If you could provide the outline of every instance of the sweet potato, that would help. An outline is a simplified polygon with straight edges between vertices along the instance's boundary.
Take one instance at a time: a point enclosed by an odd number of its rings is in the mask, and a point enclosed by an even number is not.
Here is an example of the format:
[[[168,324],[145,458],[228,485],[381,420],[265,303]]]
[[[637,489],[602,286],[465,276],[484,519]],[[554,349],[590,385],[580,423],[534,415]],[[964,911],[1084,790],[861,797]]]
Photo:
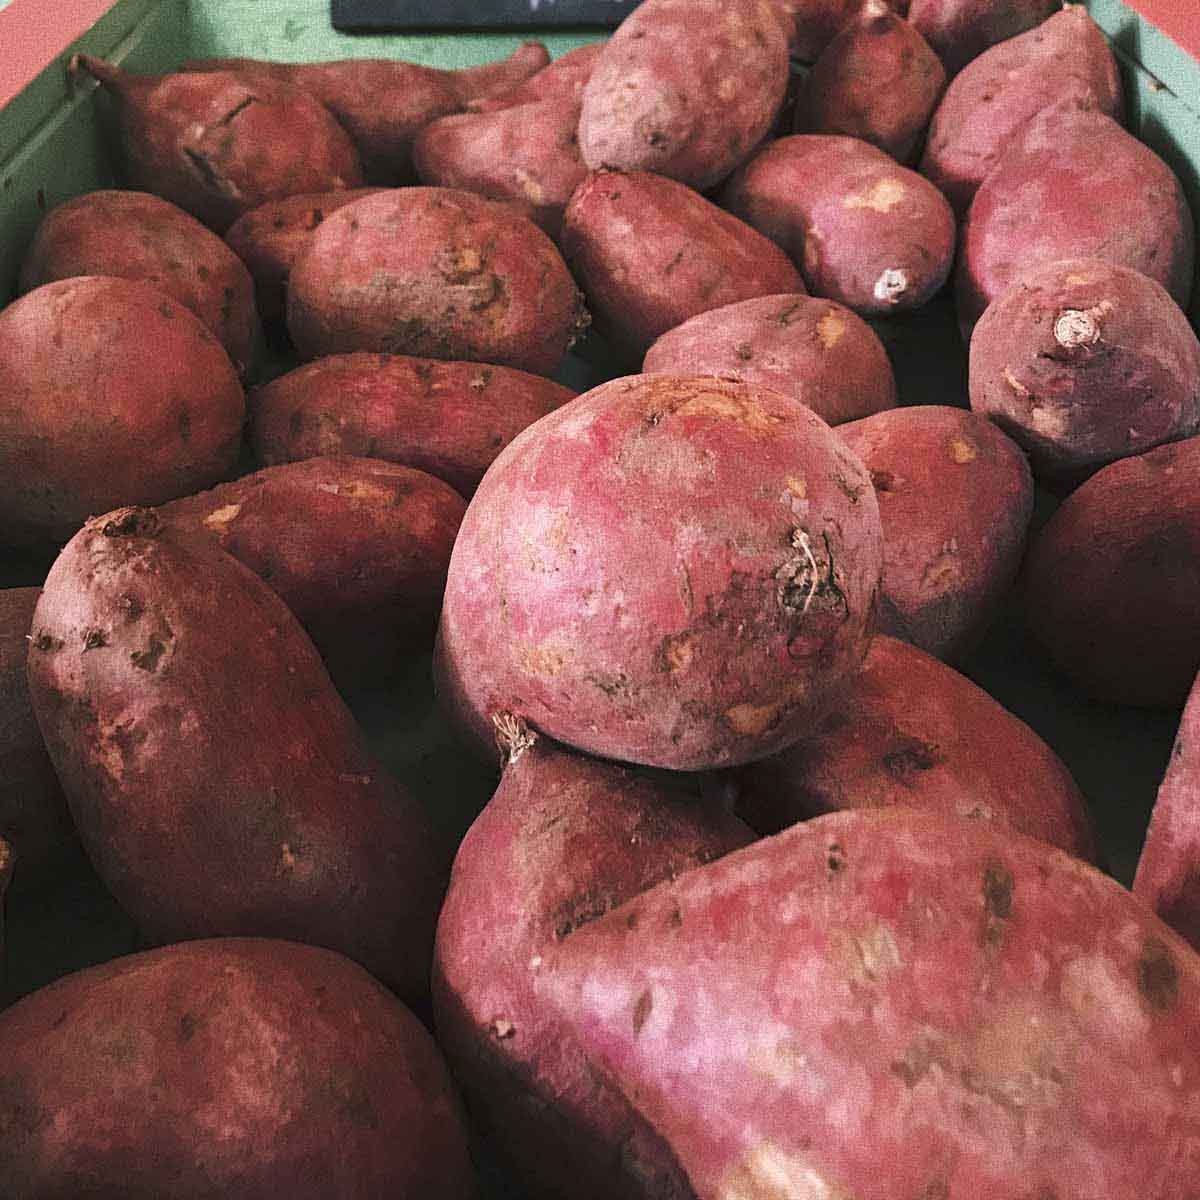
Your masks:
[[[496,793],[471,828],[459,849],[438,928],[433,977],[434,1011],[438,1038],[466,1095],[472,1118],[509,1165],[524,1195],[542,1200],[693,1200],[693,1192],[659,1137],[577,1048],[559,1020],[551,1018],[530,993],[529,962],[544,948],[651,886],[753,841],[753,833],[714,802],[701,802],[674,781],[568,753],[514,725],[515,750]]]
[[[803,282],[787,256],[760,234],[683,185],[655,174],[591,173],[572,198],[565,215],[562,238],[564,253],[584,288],[597,325],[622,356],[639,363],[657,337],[699,313],[760,296],[804,291]]]
[[[995,44],[1011,40],[1051,18],[1059,7],[1061,0],[909,0],[907,18],[941,58],[949,74],[954,75]],[[1059,69],[1070,69],[1071,63],[1063,60]]]
[[[452,555],[435,667],[444,704],[484,743],[496,714],[512,714],[560,741],[601,756],[672,769],[698,770],[760,758],[797,740],[861,664],[873,619],[882,553],[877,504],[864,469],[821,420],[796,400],[756,386],[706,378],[643,376],[612,381],[571,402],[521,434],[490,468],[470,505]]]
[[[774,5],[784,20],[789,39],[792,56],[804,62],[815,63],[840,30],[856,16],[864,6],[865,0],[773,0]],[[893,9],[903,15],[908,7],[908,0],[887,0]]]
[[[796,294],[759,297],[700,314],[667,332],[654,343],[645,357],[643,371],[648,374],[708,374],[770,388],[796,398],[832,426],[896,406],[896,384],[887,353],[874,331],[854,313],[836,302]]]
[[[88,522],[57,558],[35,612],[28,670],[34,711],[89,856],[99,875],[151,943],[224,935],[281,937],[335,948],[356,960],[409,1001],[426,994],[434,926],[444,884],[443,863],[424,811],[374,760],[300,624],[269,586],[206,537],[188,537],[168,528],[151,510],[126,508]]]
[[[1021,273],[1042,264],[1074,258],[1097,258],[1137,270],[1163,284],[1180,306],[1186,308],[1192,291],[1195,233],[1193,219],[1178,179],[1159,157],[1104,113],[1057,106],[1046,109],[1026,123],[978,190],[963,227],[956,280],[959,321],[966,335],[987,306],[1013,284]]]
[[[1200,438],[1192,438],[1105,466],[1069,496],[1031,545],[1026,568],[1026,615],[1031,630],[1074,684],[1090,695],[1112,703],[1143,706],[1181,706],[1200,667],[1200,629],[1194,616],[1200,609],[1200,472]]]
[[[485,97],[469,101],[467,111],[482,113],[493,112],[506,108],[552,100],[581,104],[583,92],[605,43],[598,42],[571,50],[532,75],[515,88],[507,91],[492,93]]]
[[[253,284],[245,265],[221,240],[182,209],[149,193],[105,189],[77,197],[54,208],[43,221],[21,267],[20,287],[24,292],[56,280],[85,275],[107,275],[140,280],[155,285],[196,314],[221,343],[240,374],[245,375],[252,366],[260,334]]]
[[[305,628],[339,687],[350,689],[390,674],[407,651],[433,641],[452,547],[466,504],[449,485],[419,470],[375,459],[327,457],[277,465],[161,507],[157,513],[167,527],[209,535],[271,586]]]
[[[552,374],[586,321],[582,299],[554,243],[530,221],[512,214],[503,206],[465,192],[438,188],[409,188],[364,197],[336,211],[320,224],[292,271],[288,295],[288,325],[293,341],[304,356],[315,357],[361,350],[488,362],[546,375]]]
[[[579,139],[583,161],[593,170],[651,171],[701,190],[712,187],[749,156],[768,133],[783,102],[789,78],[788,30],[773,0],[646,0],[622,23],[598,57],[583,94]]]
[[[1099,111],[1119,119],[1123,105],[1121,81],[1114,56],[1103,34],[1082,6],[1070,6],[1029,32],[996,45],[970,64],[950,85],[932,120],[920,170],[946,194],[957,214],[965,214],[974,195],[1023,125],[1043,109],[1058,104]]]
[[[992,825],[894,809],[834,814],[804,823],[645,893],[543,952],[535,990],[670,1147],[698,1197],[928,1198],[1035,1197],[1189,1200],[1200,1169],[1200,1111],[1191,1099],[1200,1085],[1200,956],[1113,880],[1055,849]]]
[[[267,939],[213,939],[131,955],[66,976],[0,1013],[0,1128],[6,1131],[0,1165],[0,1192],[9,1200],[43,1197],[224,1197],[235,1200],[275,1195],[307,1200],[319,1197],[418,1196],[436,1200],[469,1200],[475,1193],[460,1106],[438,1050],[418,1020],[359,967],[328,950]]]
[[[241,215],[266,201],[288,195],[336,190],[363,185],[362,167],[352,140],[328,110],[308,92],[264,77],[241,76],[232,72],[183,72],[157,76],[136,76],[89,55],[76,55],[71,66],[95,77],[115,100],[126,184],[170,200],[221,234]]]
[[[844,702],[826,716],[815,734],[782,753],[739,769],[733,780],[737,811],[759,834],[772,835],[798,822],[839,810],[902,806],[995,823],[1092,861],[1096,850],[1087,805],[1064,764],[1036,733],[964,676],[912,646],[881,634],[873,640],[863,668]]]
[[[970,392],[972,409],[997,423],[1025,449],[1038,475],[1075,481],[1107,463],[1195,433],[1200,429],[1200,343],[1184,314],[1158,282],[1134,270],[1093,259],[1060,262],[1029,271],[989,306],[976,326],[970,344]]]
[[[70,279],[43,285],[0,312],[0,544],[27,544],[67,540],[89,515],[123,503],[157,504],[211,485],[232,470],[240,447],[245,401],[234,367],[212,333],[188,310],[157,288],[143,282],[97,276]]]
[[[799,94],[794,126],[797,133],[838,134],[859,138],[880,148],[901,163],[909,162],[917,151],[947,79],[940,60],[916,30],[892,11],[884,0],[869,0],[858,16],[836,36],[818,60]]]
[[[385,459],[415,467],[446,481],[463,496],[470,497],[493,460],[521,431],[574,397],[575,393],[547,379],[508,368],[406,357],[362,353],[331,356],[302,366],[253,393],[251,401],[251,438],[258,461],[266,465],[319,456],[343,454]]]
[[[907,312],[924,304],[944,285],[953,262],[956,236],[955,218],[943,195],[925,179],[861,140],[831,135],[795,135],[771,144],[729,180],[723,193],[723,205],[782,247],[801,266],[809,292],[836,300],[864,315]]]
[[[3,980],[5,969],[5,894],[12,876],[15,859],[10,845],[0,837],[0,981]]]

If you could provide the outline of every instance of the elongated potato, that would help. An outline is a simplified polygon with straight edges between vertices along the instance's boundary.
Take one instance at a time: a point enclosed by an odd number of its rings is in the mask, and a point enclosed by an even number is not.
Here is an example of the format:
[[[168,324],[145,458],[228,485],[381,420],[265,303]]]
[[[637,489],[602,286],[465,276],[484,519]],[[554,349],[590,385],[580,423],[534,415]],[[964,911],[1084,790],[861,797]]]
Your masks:
[[[939,55],[952,76],[993,45],[1012,39],[1049,19],[1059,6],[1060,0],[912,0],[908,5],[907,18]],[[1070,70],[1070,61],[1064,61],[1060,66]]]
[[[1024,1196],[1084,1200],[1094,1196],[1189,1200],[1200,1165],[1200,1060],[1200,956],[1124,889],[1094,869],[1040,843],[989,825],[896,809],[835,814],[799,825],[649,891],[548,949],[531,968],[537,991],[615,1084],[661,1134],[700,1197],[938,1197],[953,1200]]]
[[[522,430],[572,399],[576,393],[552,381],[509,368],[399,356],[363,354],[334,355],[304,365],[257,390],[251,397],[251,439],[259,462],[268,465],[327,455],[347,455],[385,459],[419,469],[446,481],[466,498],[473,494],[489,465]]]
[[[494,112],[506,108],[552,100],[578,104],[582,102],[583,91],[605,44],[599,42],[576,48],[559,57],[512,89],[493,93],[481,98],[472,100],[467,105],[467,111],[481,113]]]
[[[88,854],[102,879],[152,943],[228,934],[282,937],[339,949],[414,1003],[426,994],[434,925],[446,877],[425,811],[375,762],[301,626],[269,586],[206,537],[188,537],[168,528],[150,509],[122,509],[89,522],[55,561],[35,613],[28,670],[32,704]]]

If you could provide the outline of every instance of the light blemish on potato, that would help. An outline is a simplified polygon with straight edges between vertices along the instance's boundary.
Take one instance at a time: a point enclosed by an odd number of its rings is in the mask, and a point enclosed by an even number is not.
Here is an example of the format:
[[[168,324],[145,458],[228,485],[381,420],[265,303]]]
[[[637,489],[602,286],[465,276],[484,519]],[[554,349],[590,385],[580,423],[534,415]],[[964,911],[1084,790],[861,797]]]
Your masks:
[[[528,647],[522,655],[520,661],[523,668],[532,674],[552,677],[560,675],[564,669],[570,652],[551,646]]]
[[[395,500],[395,493],[387,488],[372,484],[364,480],[358,480],[341,483],[328,483],[318,484],[317,490],[352,500],[369,502],[381,507],[391,506]]]
[[[1148,1036],[1150,1022],[1139,999],[1136,982],[1107,955],[1095,953],[1079,957],[1066,964],[1062,971],[1061,995],[1064,1000],[1082,1021],[1092,1024],[1099,1020],[1126,1031],[1129,1039]]]
[[[759,1041],[751,1045],[746,1054],[746,1063],[755,1074],[770,1081],[780,1088],[790,1087],[806,1070],[808,1061],[803,1049],[803,1044],[793,1038],[781,1036],[773,1040]]]
[[[963,465],[976,459],[978,455],[976,447],[971,443],[960,437],[951,438],[949,445],[951,458],[955,463]]]
[[[733,730],[739,734],[750,736],[757,736],[766,732],[777,723],[785,706],[782,702],[760,706],[744,703],[728,708],[724,714],[725,720]]]
[[[692,635],[683,634],[666,638],[663,643],[663,659],[667,670],[673,674],[684,672],[691,666],[695,656],[695,639]]]
[[[807,499],[808,491],[806,481],[797,477],[791,476],[786,479],[786,486],[789,493],[800,500]]]
[[[831,310],[818,321],[816,329],[819,340],[825,350],[831,350],[839,343],[846,331],[847,326],[841,315]]]
[[[716,92],[718,98],[724,103],[729,103],[737,96],[738,90],[738,84],[736,79],[731,76],[725,76],[721,80],[717,87]]]
[[[901,300],[908,290],[909,282],[907,274],[904,270],[897,268],[889,268],[882,273],[876,282],[873,291],[874,298],[878,303],[897,304]]]
[[[546,201],[545,191],[541,184],[533,175],[523,168],[517,168],[514,172],[514,177],[523,195],[535,206],[543,206]]]
[[[295,870],[296,862],[296,858],[288,842],[284,842],[281,846],[280,860],[281,866],[284,871],[289,873]]]
[[[956,537],[952,538],[943,544],[941,552],[927,564],[922,577],[922,583],[934,590],[938,590],[955,585],[961,580],[963,572],[959,556],[959,549]]]
[[[892,930],[884,923],[876,922],[855,933],[847,933],[846,951],[855,977],[861,982],[876,983],[884,979],[902,965],[902,958]]]
[[[1066,407],[1049,405],[1035,402],[1030,409],[1029,419],[1031,428],[1038,434],[1049,439],[1060,439],[1067,433],[1070,423],[1069,411]]]
[[[1093,346],[1099,342],[1101,335],[1098,309],[1086,310],[1069,309],[1060,313],[1055,322],[1054,333],[1056,342],[1065,349],[1074,349]]]
[[[716,1200],[855,1200],[852,1196],[813,1168],[807,1161],[770,1143],[761,1143],[730,1169],[720,1183]]]
[[[1010,368],[1005,367],[1003,371],[1003,378],[1005,382],[1011,390],[1023,399],[1030,396],[1030,390],[1017,379]]]
[[[757,433],[769,432],[781,422],[782,418],[770,414],[753,399],[733,396],[716,392],[707,392],[694,395],[674,408],[676,414],[682,416],[707,416],[734,421]]]
[[[908,188],[903,180],[893,177],[885,177],[876,181],[867,191],[850,195],[843,200],[843,207],[851,210],[868,209],[881,213],[887,213],[905,200],[908,194]]]
[[[803,272],[810,279],[819,272],[822,260],[822,248],[823,240],[818,232],[810,229],[805,237],[803,249]]]
[[[203,519],[203,524],[209,528],[221,528],[226,526],[238,516],[242,508],[242,504],[229,504],[216,509]]]

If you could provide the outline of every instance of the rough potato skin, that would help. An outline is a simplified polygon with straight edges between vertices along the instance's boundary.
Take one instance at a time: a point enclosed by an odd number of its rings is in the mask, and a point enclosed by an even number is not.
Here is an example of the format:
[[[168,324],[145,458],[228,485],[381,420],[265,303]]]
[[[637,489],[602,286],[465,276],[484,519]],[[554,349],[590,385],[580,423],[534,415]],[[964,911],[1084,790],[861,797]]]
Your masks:
[[[1192,438],[1105,466],[1069,496],[1031,545],[1025,570],[1027,619],[1033,633],[1076,686],[1093,697],[1116,704],[1170,707],[1182,706],[1200,666],[1200,630],[1194,617],[1200,606],[1200,497],[1194,484],[1200,469],[1200,438]]]
[[[434,1011],[438,1038],[464,1091],[475,1123],[509,1164],[525,1195],[547,1200],[570,1196],[582,1200],[695,1200],[694,1193],[661,1139],[581,1052],[559,1020],[551,1017],[530,993],[528,964],[542,949],[646,889],[753,841],[753,832],[715,803],[701,801],[670,780],[569,753],[540,737],[507,766],[499,788],[459,848],[438,930],[433,977]]]
[[[475,1194],[460,1106],[440,1054],[418,1019],[359,967],[331,951],[282,941],[228,937],[176,945],[116,959],[58,980],[0,1013],[0,1129],[6,1131],[0,1162],[0,1192],[9,1200],[61,1197],[202,1200],[249,1200],[284,1195],[302,1200],[333,1197],[421,1196],[436,1200],[470,1200]]]
[[[1077,481],[1105,464],[1196,433],[1200,423],[1200,343],[1183,312],[1160,284],[1135,270],[1094,260],[1068,260],[1030,271],[991,304],[973,330],[970,357],[970,392],[972,409],[996,423],[1022,445],[1039,476]]]
[[[754,386],[709,378],[639,376],[612,381],[584,395],[521,434],[493,464],[468,508],[451,560],[435,668],[444,705],[485,745],[496,714],[511,713],[555,739],[602,757],[672,769],[701,770],[764,756],[797,740],[861,664],[874,615],[882,551],[877,504],[864,469],[814,413],[788,397]]]
[[[662,335],[647,352],[642,369],[645,374],[708,374],[770,388],[795,398],[833,426],[896,406],[896,384],[888,355],[873,329],[853,312],[836,302],[795,293],[751,299],[698,315]]]
[[[409,354],[440,359],[483,361],[546,375],[553,373],[585,322],[582,299],[553,241],[531,222],[499,205],[466,192],[439,188],[407,188],[365,197],[338,210],[321,223],[292,271],[288,296],[288,325],[295,345],[308,358],[360,351]]]
[[[361,353],[326,357],[295,369],[254,392],[251,398],[251,440],[258,460],[265,465],[327,455],[348,455],[384,459],[412,466],[446,481],[462,495],[470,498],[493,460],[522,430],[575,397],[574,392],[550,380],[508,368],[401,356]]]
[[[1035,498],[1029,466],[1016,444],[986,419],[961,409],[944,406],[912,406],[883,413],[838,427],[838,435],[866,467],[877,494],[884,533],[884,564],[880,629],[946,661],[958,662],[973,649],[997,615],[1019,569]]]
[[[833,814],[795,827],[657,887],[549,948],[533,973],[536,992],[666,1140],[700,1197],[1009,1198],[1190,1200],[1200,1168],[1200,957],[1128,892],[1098,871],[1046,845],[989,824],[894,809]]]
[[[588,168],[655,172],[703,191],[713,186],[749,156],[768,133],[783,102],[789,78],[788,31],[773,0],[646,0],[620,25],[599,56],[584,91],[579,133],[581,155]]]
[[[563,222],[562,249],[587,295],[597,326],[622,356],[639,363],[657,337],[699,313],[763,295],[804,292],[804,284],[788,257],[759,233],[680,183],[650,173],[592,172],[571,199]]]
[[[19,282],[23,292],[52,281],[83,275],[102,275],[136,279],[155,285],[193,312],[215,334],[242,376],[252,367],[260,332],[252,280],[244,264],[222,241],[181,208],[146,192],[101,190],[70,199],[47,214],[24,261]]]
[[[90,521],[68,545],[50,572],[34,618],[28,673],[33,707],[88,854],[102,879],[151,943],[230,935],[281,937],[335,948],[353,958],[412,1003],[425,995],[444,865],[423,809],[374,760],[301,626],[273,590],[208,538],[182,536],[146,509],[123,509]]]
[[[357,188],[333,192],[295,195],[268,202],[242,215],[226,232],[225,241],[245,265],[253,279],[258,310],[264,321],[279,321],[285,317],[287,288],[292,268],[310,242],[314,230],[331,213],[351,202],[381,190],[376,188]]]
[[[604,47],[603,41],[571,50],[531,76],[514,89],[493,93],[486,97],[470,101],[467,106],[468,111],[482,113],[498,111],[502,109],[551,100],[581,105],[584,88]]]
[[[407,652],[433,641],[452,547],[465,509],[465,500],[447,484],[419,470],[375,459],[325,456],[271,467],[161,507],[157,513],[167,526],[209,536],[268,583],[305,628],[338,686],[349,690],[388,675]]]
[[[1137,270],[1161,283],[1185,310],[1192,292],[1195,232],[1193,220],[1178,179],[1159,157],[1104,113],[1054,106],[1028,121],[976,193],[963,227],[956,282],[959,319],[965,336],[989,304],[1028,270],[1044,263],[1091,256]]]
[[[801,91],[795,115],[796,133],[842,134],[869,142],[904,164],[917,153],[927,125],[945,86],[946,76],[941,62],[919,33],[881,0],[870,0],[854,21],[846,26],[822,53]]]
[[[1009,41],[1052,18],[1062,0],[910,0],[906,17],[941,58],[949,74],[953,76],[995,44]],[[1083,6],[1067,5],[1068,11],[1076,7]],[[1061,64],[1069,69],[1070,62]]]
[[[873,640],[863,668],[842,704],[827,715],[816,734],[778,755],[740,768],[734,778],[737,813],[762,835],[774,834],[798,822],[840,810],[902,806],[989,822],[1051,844],[1082,859],[1094,862],[1095,842],[1087,804],[1064,764],[1036,733],[964,676],[911,645],[880,634]]]
[[[355,187],[364,184],[360,159],[349,136],[327,109],[307,91],[261,76],[222,72],[182,72],[159,76],[134,76],[86,54],[72,60],[76,67],[96,77],[116,101],[126,182],[175,203],[221,234],[241,215],[272,198]]]
[[[806,63],[815,63],[833,39],[863,8],[866,0],[773,0],[774,5],[784,20],[789,37],[792,56]],[[893,9],[903,16],[908,5],[908,0],[887,0]]]
[[[840,302],[862,314],[879,315],[909,311],[929,301],[947,280],[955,256],[956,228],[953,212],[940,192],[927,180],[860,139],[816,134],[785,137],[771,144],[731,178],[723,192],[722,205],[782,247],[802,269],[808,291]]]
[[[246,403],[234,367],[214,336],[194,314],[151,284],[95,275],[45,284],[0,312],[0,544],[14,545],[66,541],[89,515],[126,503],[158,504],[210,485],[233,469],[240,445]]]
[[[1123,107],[1122,86],[1115,58],[1104,35],[1083,6],[1070,6],[1028,32],[988,49],[952,81],[934,115],[921,164],[921,171],[943,191],[960,217],[965,214],[974,195],[1024,124],[1045,108],[1057,104],[1097,110],[1119,120]]]

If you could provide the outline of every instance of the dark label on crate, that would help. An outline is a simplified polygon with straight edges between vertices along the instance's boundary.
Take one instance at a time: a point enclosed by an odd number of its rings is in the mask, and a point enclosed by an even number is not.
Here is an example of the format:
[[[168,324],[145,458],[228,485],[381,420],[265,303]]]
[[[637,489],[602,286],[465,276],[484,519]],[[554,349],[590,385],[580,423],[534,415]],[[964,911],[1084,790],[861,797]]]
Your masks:
[[[640,0],[331,0],[333,27],[347,31],[377,31],[503,29],[547,29],[585,26],[616,27],[638,4]]]

